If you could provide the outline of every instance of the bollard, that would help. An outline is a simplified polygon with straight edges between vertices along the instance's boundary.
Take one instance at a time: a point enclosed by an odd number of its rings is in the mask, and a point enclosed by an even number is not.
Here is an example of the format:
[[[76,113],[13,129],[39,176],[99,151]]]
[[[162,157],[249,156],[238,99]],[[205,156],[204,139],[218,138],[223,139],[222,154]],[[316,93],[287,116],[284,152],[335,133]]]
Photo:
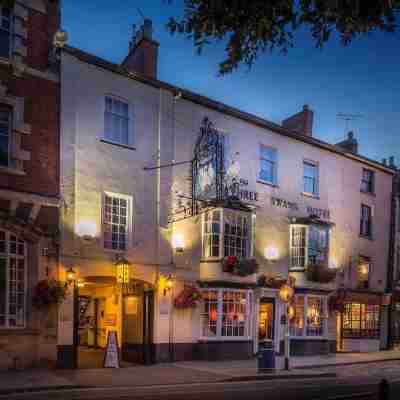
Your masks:
[[[390,400],[390,388],[389,383],[386,379],[382,379],[379,385],[379,400]]]

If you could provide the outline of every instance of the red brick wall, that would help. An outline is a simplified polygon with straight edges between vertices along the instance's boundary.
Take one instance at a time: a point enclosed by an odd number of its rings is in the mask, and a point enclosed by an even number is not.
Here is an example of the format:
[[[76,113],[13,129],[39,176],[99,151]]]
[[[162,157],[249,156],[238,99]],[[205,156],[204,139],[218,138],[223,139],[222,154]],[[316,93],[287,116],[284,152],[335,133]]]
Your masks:
[[[124,62],[125,67],[130,70],[139,72],[153,79],[157,79],[158,50],[158,45],[156,42],[145,39],[142,39],[132,51]]]
[[[54,33],[60,28],[60,17],[58,9],[57,1],[53,2],[48,2],[48,13],[44,14],[33,10],[30,11],[26,27],[27,29],[27,63],[30,67],[42,70],[45,70],[48,66],[49,52],[50,54]]]
[[[25,122],[31,125],[31,135],[22,135],[22,141],[21,148],[31,152],[31,161],[24,161],[24,170],[27,174],[22,176],[0,173],[0,187],[52,196],[58,195],[59,191],[59,90],[58,84],[41,78],[29,77],[30,78],[15,79],[10,82],[10,91],[12,95],[25,98]]]
[[[35,193],[43,195],[54,196],[59,195],[59,84],[49,80],[27,74],[22,78],[18,78],[3,70],[0,74],[0,79],[9,87],[10,95],[25,98],[25,113],[24,118],[26,123],[31,125],[31,134],[22,136],[21,148],[31,152],[31,161],[24,161],[24,170],[27,174],[23,176],[5,173],[0,173],[0,188]],[[48,15],[31,10],[27,22],[28,37],[27,42],[27,64],[32,68],[46,71],[48,67],[48,58],[53,36],[59,25],[58,1],[48,3]]]

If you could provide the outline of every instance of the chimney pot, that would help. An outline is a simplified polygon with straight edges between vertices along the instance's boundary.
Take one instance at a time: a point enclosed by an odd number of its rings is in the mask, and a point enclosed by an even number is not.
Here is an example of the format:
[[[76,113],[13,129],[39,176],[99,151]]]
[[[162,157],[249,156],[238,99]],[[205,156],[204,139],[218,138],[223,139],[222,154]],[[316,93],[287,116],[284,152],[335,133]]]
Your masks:
[[[299,112],[282,121],[282,126],[286,128],[304,135],[308,136],[312,136],[313,122],[313,118],[314,114],[307,104],[303,106],[303,110]]]
[[[138,72],[148,77],[155,79],[157,78],[157,72],[158,50],[159,44],[152,39],[153,29],[151,19],[145,19],[142,25],[139,29],[136,29],[136,25],[132,24],[132,37],[129,43],[129,52],[121,65],[130,72]]]
[[[348,134],[348,138],[349,140],[353,140],[354,139],[354,135],[353,131],[349,131]]]
[[[387,165],[387,159],[385,158],[382,159],[382,164],[385,165]]]
[[[390,167],[394,167],[395,166],[394,162],[394,158],[395,157],[391,156],[389,158],[389,165]]]

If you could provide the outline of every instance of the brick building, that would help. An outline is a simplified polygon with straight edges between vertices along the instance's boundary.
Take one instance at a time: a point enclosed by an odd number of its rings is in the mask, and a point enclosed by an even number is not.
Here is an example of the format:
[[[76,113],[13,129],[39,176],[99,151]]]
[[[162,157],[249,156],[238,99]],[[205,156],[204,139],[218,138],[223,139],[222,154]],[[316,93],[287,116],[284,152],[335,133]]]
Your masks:
[[[32,297],[35,285],[40,280],[57,276],[57,240],[59,204],[59,78],[53,50],[53,38],[60,25],[60,13],[58,0],[20,0],[11,8],[1,8],[0,29],[0,368],[21,368],[56,359],[56,342],[57,314],[55,309],[40,310],[32,307]]]

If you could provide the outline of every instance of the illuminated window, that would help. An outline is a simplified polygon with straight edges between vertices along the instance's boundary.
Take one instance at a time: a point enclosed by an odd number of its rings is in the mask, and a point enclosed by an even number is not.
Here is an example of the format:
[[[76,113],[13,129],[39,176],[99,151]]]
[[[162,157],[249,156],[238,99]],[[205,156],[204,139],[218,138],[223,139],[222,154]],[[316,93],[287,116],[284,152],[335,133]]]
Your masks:
[[[126,145],[132,145],[133,143],[130,132],[129,104],[119,99],[109,96],[105,96],[104,131],[104,139],[117,144]]]
[[[361,289],[368,289],[369,285],[369,281],[371,265],[370,259],[366,257],[360,256],[359,258],[359,262],[357,268],[357,279],[358,287]]]
[[[26,247],[25,242],[12,233],[6,231],[0,230],[0,327],[7,328],[22,328],[25,324],[26,290]]]
[[[361,207],[360,229],[360,234],[361,236],[370,237],[372,236],[372,212],[371,207],[364,204],[362,204]]]
[[[221,258],[229,256],[234,256],[246,258],[249,257],[251,232],[250,214],[242,212],[224,209],[210,211],[205,213],[203,227],[203,256]]]
[[[105,193],[104,197],[103,216],[103,226],[104,248],[110,250],[122,251],[127,250],[130,230],[131,198],[127,196]]]
[[[277,183],[277,150],[273,148],[260,145],[260,170],[259,179],[265,182],[270,183],[276,185]]]
[[[12,113],[10,108],[6,107],[0,107],[0,166],[6,166],[6,167],[10,165],[11,133],[11,119]]]
[[[251,302],[251,292],[244,290],[214,289],[202,291],[203,299],[203,307],[201,315],[202,337],[209,338],[235,338],[248,339],[251,337],[250,326]]]
[[[291,225],[291,245],[290,249],[291,253],[291,269],[303,269],[307,267],[307,265],[328,265],[329,257],[329,237],[330,231],[329,227],[314,225]]]
[[[378,339],[380,335],[379,333],[380,327],[380,318],[379,305],[371,305],[355,303],[347,303],[344,305],[343,320],[343,337],[352,338],[366,337],[367,338],[374,338]]]
[[[374,193],[374,171],[367,169],[363,169],[362,174],[361,187],[361,191],[367,193]]]
[[[325,297],[310,295],[296,295],[294,303],[295,314],[294,318],[290,321],[290,332],[291,336],[300,337],[321,337],[325,335],[326,327],[325,329],[326,321],[325,313],[326,307],[326,299]]]
[[[0,57],[3,58],[9,59],[11,54],[11,24],[12,18],[10,9],[5,7],[1,7],[0,10]]]
[[[310,161],[303,161],[303,192],[310,195],[315,196],[319,196],[319,173],[317,164]]]

